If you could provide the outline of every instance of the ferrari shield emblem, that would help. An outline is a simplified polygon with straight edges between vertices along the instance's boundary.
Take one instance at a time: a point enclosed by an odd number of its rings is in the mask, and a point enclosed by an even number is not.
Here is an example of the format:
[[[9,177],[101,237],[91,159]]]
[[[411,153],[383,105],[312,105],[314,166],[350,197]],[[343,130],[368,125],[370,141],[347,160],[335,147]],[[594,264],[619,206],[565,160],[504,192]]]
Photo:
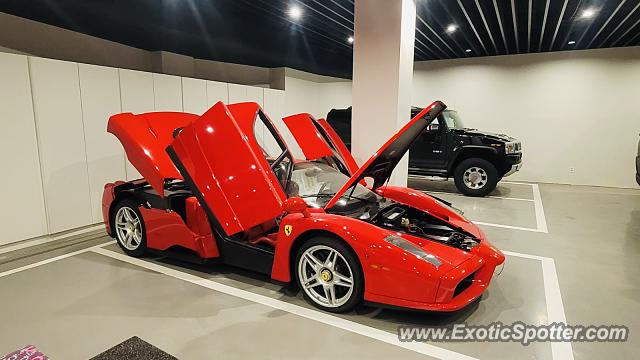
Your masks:
[[[291,234],[292,230],[292,225],[285,225],[284,230],[285,235],[289,236]]]

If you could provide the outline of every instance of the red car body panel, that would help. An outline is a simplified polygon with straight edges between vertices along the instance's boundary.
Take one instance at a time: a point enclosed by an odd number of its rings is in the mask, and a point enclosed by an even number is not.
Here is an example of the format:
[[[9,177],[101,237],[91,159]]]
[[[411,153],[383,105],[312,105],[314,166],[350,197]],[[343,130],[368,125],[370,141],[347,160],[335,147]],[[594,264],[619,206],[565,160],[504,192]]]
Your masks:
[[[123,113],[112,116],[108,122],[107,131],[113,134],[120,140],[131,163],[147,181],[161,196],[164,192],[163,184],[165,179],[183,179],[164,149],[173,141],[172,134],[176,128],[183,127],[199,117],[193,114],[173,112],[154,112],[136,115],[129,113]]]
[[[156,209],[148,209],[140,205],[139,210],[143,216],[147,238],[147,246],[152,249],[159,250],[166,250],[174,246],[180,246],[187,249],[193,250],[196,254],[202,258],[214,258],[220,255],[211,231],[204,227],[209,225],[200,223],[197,213],[192,221],[194,227],[187,226],[181,217],[175,212],[168,212],[164,210]],[[205,234],[199,234],[193,230],[200,231],[204,230]]]
[[[200,192],[204,200],[217,219],[219,225],[226,235],[232,235],[273,219],[282,214],[282,204],[286,198],[285,194],[255,138],[253,131],[253,125],[260,110],[256,103],[241,103],[229,107],[219,102],[199,118],[183,128],[171,145]]]
[[[122,142],[132,162],[143,174],[153,188],[163,187],[166,179],[184,179],[196,196],[186,197],[183,216],[174,211],[152,208],[147,203],[139,206],[144,222],[148,248],[167,251],[176,246],[189,249],[203,259],[219,258],[226,261],[220,239],[241,233],[246,234],[261,228],[265,231],[276,224],[275,219],[283,216],[283,204],[286,196],[253,132],[255,120],[261,116],[270,122],[256,103],[228,105],[217,103],[203,115],[195,118],[190,114],[152,113],[143,115],[146,122],[114,122],[113,132]],[[362,268],[365,281],[364,299],[372,302],[424,310],[453,311],[462,308],[479,297],[488,286],[496,266],[504,262],[504,255],[487,242],[482,231],[451,208],[423,193],[406,188],[378,185],[378,194],[424,212],[480,239],[478,245],[467,251],[435,241],[380,227],[366,221],[329,212],[324,209],[309,209],[304,213],[290,213],[281,218],[276,233],[262,235],[274,247],[270,274],[273,280],[292,282],[291,261],[302,242],[311,236],[323,235],[341,239],[355,252]],[[328,123],[321,120],[316,123],[326,131],[332,145],[315,127],[309,114],[296,116],[296,127],[326,143],[316,141],[304,154],[310,158],[337,150],[353,175],[348,183],[360,182],[364,176],[370,176],[375,156],[359,170],[355,170],[355,161]],[[119,199],[118,189],[145,184],[136,181],[106,184],[103,198],[103,214],[107,230],[111,234],[110,216],[114,202]],[[415,244],[439,261],[437,266],[385,241],[389,235],[400,237]],[[388,156],[386,149],[407,130],[407,125],[376,154]],[[472,281],[466,289],[455,293],[462,281],[468,279]],[[173,117],[166,125],[156,125],[156,119]],[[170,139],[163,136],[152,140],[159,132],[172,135]],[[172,156],[158,153],[163,145]],[[298,142],[307,144],[306,136],[296,137]],[[277,141],[282,141],[276,130],[272,130]],[[289,153],[286,144],[282,143],[283,151]],[[183,128],[173,136],[176,128]],[[307,125],[301,125],[305,116]],[[135,134],[140,134],[139,144]]]
[[[423,310],[444,311],[452,311],[462,308],[479,297],[489,284],[495,268],[504,261],[504,256],[481,237],[480,244],[469,252],[407,234],[394,232],[357,219],[326,213],[321,209],[310,209],[310,217],[305,217],[300,214],[291,214],[282,219],[278,237],[271,278],[284,282],[291,281],[290,265],[291,251],[297,239],[305,238],[307,234],[321,232],[326,236],[335,236],[341,238],[354,250],[361,264],[365,280],[365,300],[380,303]],[[419,259],[384,241],[385,237],[392,234],[413,242],[442,262],[437,268],[431,264]],[[457,285],[470,274],[474,274],[472,285],[454,298],[453,294]],[[291,225],[292,232],[287,236],[283,230],[286,225]]]
[[[349,170],[350,173],[353,174],[358,170],[358,166],[350,151],[330,124],[324,119],[318,119],[317,122],[320,127],[323,128],[329,138],[341,156],[344,161],[345,165]]]
[[[301,113],[283,118],[283,121],[290,131],[300,146],[306,159],[310,161],[319,159],[325,157],[329,157],[333,156],[333,152],[313,123],[315,120],[309,113]]]
[[[333,207],[336,203],[345,193],[349,189],[356,183],[360,182],[366,177],[373,177],[372,189],[376,189],[381,185],[388,180],[394,168],[422,132],[446,107],[442,102],[436,101],[425,108],[406,124],[393,136],[361,167],[352,176],[325,206],[325,210]]]

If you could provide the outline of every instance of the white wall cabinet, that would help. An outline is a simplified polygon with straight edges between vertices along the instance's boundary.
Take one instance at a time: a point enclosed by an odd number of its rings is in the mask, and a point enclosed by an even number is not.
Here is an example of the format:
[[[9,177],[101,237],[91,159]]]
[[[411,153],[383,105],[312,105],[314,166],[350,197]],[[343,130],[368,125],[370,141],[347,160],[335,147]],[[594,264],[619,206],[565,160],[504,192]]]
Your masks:
[[[86,146],[86,154],[88,166],[89,186],[91,194],[92,217],[93,223],[103,222],[101,205],[104,183],[126,179],[125,158],[123,148],[115,136],[106,132],[107,123],[110,116],[121,112],[120,95],[120,83],[117,69],[113,68],[83,64],[79,64],[80,85],[83,123]]]
[[[50,232],[59,232],[87,225],[93,223],[92,216],[85,142],[81,107],[78,64],[67,62],[33,57],[29,59],[34,111],[37,129],[39,153],[41,164],[46,208]]]
[[[0,188],[0,197],[6,205],[0,208],[0,227],[3,231],[0,240],[0,245],[47,234],[47,227],[35,125],[34,119],[27,56],[0,53],[0,110],[2,129],[0,137],[0,153],[4,170],[4,174]]]

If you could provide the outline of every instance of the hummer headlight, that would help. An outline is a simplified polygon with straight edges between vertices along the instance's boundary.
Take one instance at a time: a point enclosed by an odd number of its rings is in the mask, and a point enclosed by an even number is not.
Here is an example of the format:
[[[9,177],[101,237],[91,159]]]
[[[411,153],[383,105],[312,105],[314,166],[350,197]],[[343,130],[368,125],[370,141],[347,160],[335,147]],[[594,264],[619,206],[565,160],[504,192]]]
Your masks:
[[[509,154],[513,154],[518,152],[521,151],[521,147],[520,142],[509,142],[505,144],[505,153]]]
[[[443,263],[433,255],[426,252],[421,248],[413,243],[398,236],[394,235],[389,235],[384,238],[385,241],[415,256],[420,259],[425,261],[433,265],[437,268]]]

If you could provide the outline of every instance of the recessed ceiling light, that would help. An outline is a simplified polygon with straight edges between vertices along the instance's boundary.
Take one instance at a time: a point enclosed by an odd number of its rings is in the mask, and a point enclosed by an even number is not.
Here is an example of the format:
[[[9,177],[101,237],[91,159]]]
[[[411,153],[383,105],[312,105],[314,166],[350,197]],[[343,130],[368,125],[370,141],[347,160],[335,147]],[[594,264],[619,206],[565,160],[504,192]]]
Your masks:
[[[581,18],[586,19],[591,18],[596,14],[596,10],[592,8],[588,8],[588,9],[583,10],[580,16]]]
[[[573,41],[569,41],[568,44],[569,45],[573,45],[577,42],[575,41],[571,40]]]
[[[468,53],[472,52],[472,50],[470,49],[466,49],[465,52]]]
[[[451,24],[447,26],[446,31],[448,33],[452,33],[456,31],[457,29],[457,25],[453,24]]]
[[[303,13],[302,9],[298,6],[297,5],[293,5],[288,9],[288,13],[289,17],[295,20],[296,20],[300,19]]]
[[[348,43],[352,44],[354,41],[354,40],[353,36],[349,36],[347,39]]]

